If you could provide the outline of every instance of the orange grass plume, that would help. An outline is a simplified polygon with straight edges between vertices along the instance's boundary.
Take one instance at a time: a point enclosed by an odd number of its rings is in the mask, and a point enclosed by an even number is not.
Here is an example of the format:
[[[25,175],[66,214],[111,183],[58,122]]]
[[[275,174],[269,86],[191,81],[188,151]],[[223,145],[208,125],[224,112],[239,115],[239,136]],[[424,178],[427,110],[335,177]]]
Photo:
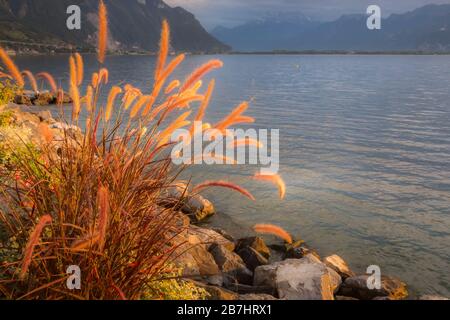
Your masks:
[[[52,219],[50,215],[45,215],[40,218],[38,223],[32,231],[24,251],[24,256],[22,262],[21,269],[19,277],[22,279],[24,278],[27,272],[32,259],[33,252],[35,247],[38,243],[43,230],[46,225],[51,223]]]
[[[8,55],[3,48],[0,48],[0,59],[1,59],[8,70],[10,74],[15,80],[17,84],[19,87],[23,87],[25,83],[22,74],[21,74],[19,69],[14,63]]]
[[[98,25],[98,60],[100,63],[104,63],[107,48],[108,28],[107,10],[103,0],[100,0],[99,6],[98,17],[99,20]]]
[[[258,174],[254,174],[254,179],[264,181],[266,181],[270,182],[278,187],[279,193],[279,197],[284,200],[286,189],[285,183],[283,180],[278,174],[268,175]]]
[[[287,242],[287,243],[292,244],[292,238],[289,233],[282,228],[281,227],[270,224],[258,224],[253,227],[254,231],[258,233],[269,234],[274,235],[282,239]]]

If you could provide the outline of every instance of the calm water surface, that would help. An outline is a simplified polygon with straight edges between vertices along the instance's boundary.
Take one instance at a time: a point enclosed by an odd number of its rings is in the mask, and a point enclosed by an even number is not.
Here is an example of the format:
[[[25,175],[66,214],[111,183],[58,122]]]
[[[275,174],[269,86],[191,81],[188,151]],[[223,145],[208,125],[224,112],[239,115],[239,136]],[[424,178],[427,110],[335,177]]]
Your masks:
[[[304,239],[323,256],[336,253],[344,257],[357,272],[364,272],[367,265],[378,264],[383,273],[395,275],[408,283],[413,294],[433,293],[450,296],[450,56],[303,56],[260,55],[256,56],[220,56],[226,66],[216,73],[217,87],[207,118],[211,123],[221,118],[236,104],[243,100],[252,100],[250,114],[257,119],[256,128],[280,128],[280,172],[288,186],[286,200],[281,202],[272,186],[255,182],[248,178],[258,169],[250,166],[228,167],[221,166],[194,168],[194,180],[230,179],[246,187],[259,199],[252,203],[238,194],[226,191],[207,193],[218,209],[231,218],[225,220],[222,214],[213,219],[212,224],[228,223],[232,232],[241,233],[234,226],[248,226],[263,222],[280,224],[296,236]],[[151,86],[154,57],[109,57],[108,62],[112,83],[131,83],[143,89]],[[21,68],[28,68],[35,72],[48,70],[64,83],[67,76],[67,57],[21,57],[16,60]],[[199,64],[212,57],[194,56],[188,58],[179,72],[181,78]],[[88,74],[98,67],[93,56],[86,60]]]

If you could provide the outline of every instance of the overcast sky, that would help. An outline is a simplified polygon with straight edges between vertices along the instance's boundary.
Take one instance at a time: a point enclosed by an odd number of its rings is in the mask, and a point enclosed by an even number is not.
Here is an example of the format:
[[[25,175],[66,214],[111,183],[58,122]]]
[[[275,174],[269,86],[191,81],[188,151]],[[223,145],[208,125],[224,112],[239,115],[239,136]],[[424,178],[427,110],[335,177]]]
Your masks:
[[[231,26],[237,25],[250,20],[258,18],[272,12],[301,12],[315,19],[324,20],[329,20],[334,19],[343,14],[352,13],[365,13],[367,6],[371,4],[376,4],[380,6],[382,10],[382,16],[385,17],[392,13],[402,13],[424,5],[433,3],[437,4],[450,3],[450,0],[163,0],[168,4],[174,6],[181,6],[195,14],[197,17],[208,30],[218,25]]]

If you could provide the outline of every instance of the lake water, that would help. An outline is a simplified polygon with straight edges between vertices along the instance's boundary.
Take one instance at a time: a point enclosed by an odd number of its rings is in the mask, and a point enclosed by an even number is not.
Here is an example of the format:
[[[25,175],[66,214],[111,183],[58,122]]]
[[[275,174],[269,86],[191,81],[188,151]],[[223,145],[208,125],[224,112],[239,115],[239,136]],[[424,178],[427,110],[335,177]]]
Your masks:
[[[363,273],[368,265],[379,265],[383,273],[397,276],[409,284],[411,293],[450,295],[450,56],[405,56],[269,55],[218,56],[224,61],[224,68],[214,73],[218,85],[206,118],[212,122],[221,118],[235,105],[243,100],[252,100],[249,112],[258,122],[251,127],[280,129],[280,172],[287,184],[286,200],[280,201],[273,186],[249,180],[257,168],[249,166],[227,167],[222,166],[193,168],[194,180],[228,179],[247,187],[256,197],[258,202],[252,202],[238,194],[221,190],[206,193],[221,213],[213,219],[212,224],[227,224],[231,232],[243,234],[247,228],[256,223],[272,223],[281,225],[294,235],[303,239],[323,256],[334,253],[340,254],[358,273]],[[151,83],[154,58],[141,56],[108,57],[111,83],[130,83],[145,90]],[[67,79],[67,57],[21,57],[16,59],[21,68],[27,68],[35,72],[47,70],[60,79]],[[195,67],[213,56],[189,56],[177,74],[182,78]],[[86,60],[88,74],[98,67],[93,56]]]

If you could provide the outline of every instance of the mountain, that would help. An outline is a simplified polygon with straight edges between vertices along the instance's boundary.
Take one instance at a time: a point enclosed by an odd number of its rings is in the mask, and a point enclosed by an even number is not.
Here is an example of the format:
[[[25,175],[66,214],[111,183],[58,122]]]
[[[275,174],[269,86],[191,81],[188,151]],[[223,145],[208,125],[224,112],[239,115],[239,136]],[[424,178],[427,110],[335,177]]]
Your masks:
[[[309,30],[317,26],[319,23],[312,20],[306,16],[300,13],[275,13],[264,17],[260,19],[248,22],[242,25],[232,28],[228,28],[219,26],[212,30],[211,34],[223,42],[229,44],[234,50],[241,51],[270,51],[286,47],[293,38],[301,32]]]
[[[161,0],[104,0],[108,9],[110,36],[110,48],[125,50],[136,50],[157,51],[162,20],[166,17],[171,27],[172,40],[171,44],[173,49],[177,51],[202,52],[227,52],[230,48],[211,36],[201,25],[192,14],[180,7],[170,7]],[[0,40],[4,40],[24,42],[43,42],[59,44],[64,43],[82,47],[90,47],[95,46],[97,30],[97,19],[98,1],[88,0],[0,0]],[[68,15],[66,11],[69,5],[77,5],[81,8],[82,18],[81,30],[70,30],[65,26]]]
[[[305,50],[328,51],[336,50],[351,51],[450,51],[450,5],[444,5],[428,5],[403,14],[393,14],[382,20],[381,30],[369,30],[366,26],[367,15],[344,15],[335,21],[320,23],[310,28],[302,29],[297,29],[296,34],[280,43],[272,42],[266,47],[281,50]],[[233,45],[242,40],[238,37],[225,37],[219,32],[213,33],[217,38],[232,46],[234,50],[241,50],[239,46],[234,47]],[[260,51],[261,46],[248,46],[245,51]],[[240,33],[245,34],[248,29],[244,28]],[[255,34],[254,37],[263,37],[263,34]]]

